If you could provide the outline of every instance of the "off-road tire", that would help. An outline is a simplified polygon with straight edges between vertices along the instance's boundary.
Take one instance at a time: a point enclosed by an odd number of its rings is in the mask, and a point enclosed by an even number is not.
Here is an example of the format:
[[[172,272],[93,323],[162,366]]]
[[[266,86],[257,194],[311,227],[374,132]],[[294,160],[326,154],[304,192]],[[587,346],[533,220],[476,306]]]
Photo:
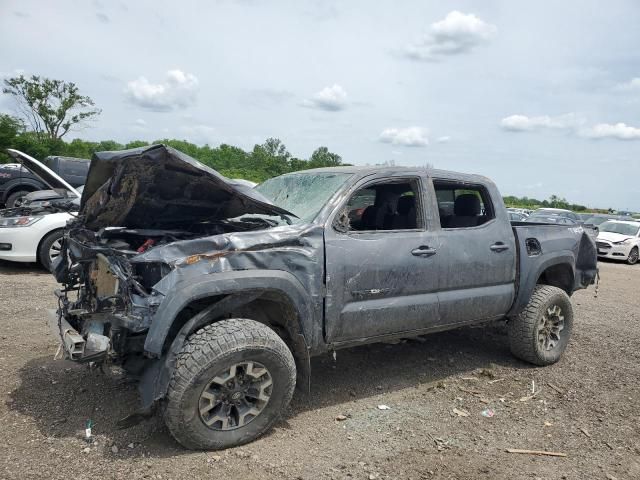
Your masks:
[[[16,200],[17,200],[31,192],[28,190],[17,190],[9,195],[5,203],[5,207],[8,208],[12,208],[17,205],[15,205]]]
[[[628,257],[626,261],[629,265],[633,265],[637,263],[638,261],[638,248],[637,246],[632,248]]]
[[[510,319],[508,323],[508,334],[511,352],[515,357],[536,365],[543,366],[555,363],[560,359],[569,342],[573,323],[573,311],[570,299],[566,292],[559,288],[546,285],[537,285],[534,290],[529,302],[522,312],[516,317]],[[544,321],[543,317],[547,310],[559,306],[562,313],[564,326],[559,336],[559,340],[553,349],[547,350],[539,343],[539,329]]]
[[[229,319],[205,326],[189,337],[177,359],[176,367],[169,385],[164,412],[164,420],[171,433],[180,444],[189,449],[208,450],[224,449],[250,442],[269,430],[281,416],[291,400],[295,388],[296,368],[292,353],[282,339],[268,326],[249,319]],[[260,413],[248,423],[233,430],[215,430],[208,427],[201,418],[199,407],[201,393],[206,386],[222,370],[243,361],[258,362],[268,370],[273,383],[269,400]]]
[[[64,236],[64,232],[61,228],[53,231],[48,234],[42,239],[38,248],[37,255],[38,262],[47,270],[50,271],[52,270],[52,261],[50,257],[50,250],[55,242],[59,240]]]

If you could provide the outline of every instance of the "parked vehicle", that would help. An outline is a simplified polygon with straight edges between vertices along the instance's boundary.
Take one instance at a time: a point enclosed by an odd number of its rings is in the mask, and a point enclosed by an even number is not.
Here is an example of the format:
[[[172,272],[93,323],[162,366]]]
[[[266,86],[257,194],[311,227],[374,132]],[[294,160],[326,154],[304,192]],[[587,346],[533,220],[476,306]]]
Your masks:
[[[511,222],[521,222],[526,220],[527,216],[526,214],[515,212],[509,211],[508,214]]]
[[[546,223],[562,225],[578,225],[577,221],[571,218],[557,214],[551,213],[546,213],[542,212],[538,213],[534,212],[534,213],[525,219],[524,221],[532,223]]]
[[[219,449],[250,442],[270,428],[288,405],[296,385],[309,385],[310,357],[347,347],[396,338],[408,337],[506,318],[511,350],[516,357],[539,366],[558,362],[568,343],[574,323],[570,294],[593,283],[597,272],[595,243],[583,230],[554,225],[512,225],[497,187],[485,177],[419,168],[340,167],[302,171],[273,178],[252,189],[224,178],[214,170],[169,147],[158,145],[121,152],[95,153],[77,219],[68,226],[61,257],[55,262],[54,275],[64,285],[58,292],[60,310],[50,312],[50,324],[59,331],[67,358],[77,362],[114,362],[139,377],[143,407],[121,424],[132,423],[161,403],[165,421],[172,435],[186,448]],[[441,204],[454,204],[450,215],[439,216]]]
[[[51,263],[60,254],[64,229],[68,220],[73,219],[73,212],[79,209],[80,190],[75,189],[49,168],[26,154],[15,150],[8,150],[11,156],[22,163],[26,171],[44,185],[52,189],[34,192],[25,196],[21,206],[8,209],[0,210],[0,260],[20,262],[37,262],[47,269],[51,270]]]
[[[43,182],[41,178],[19,164],[0,164],[0,205],[10,208],[20,205],[26,195],[31,192],[48,189],[47,184]],[[89,160],[58,156],[48,156],[42,163],[61,178],[68,184],[75,188],[84,184],[89,167]]]
[[[530,216],[528,221],[536,222],[541,220],[535,220],[535,218],[546,219],[546,222],[562,224],[582,224],[583,222],[579,215],[569,210],[554,208],[541,208],[534,211]],[[569,219],[571,223],[569,223],[559,219]]]
[[[619,215],[605,214],[593,214],[584,220],[584,224],[590,224],[595,226],[599,226],[606,221],[620,219]]]
[[[599,232],[596,243],[599,257],[625,261],[631,265],[636,264],[639,258],[640,244],[640,222],[620,220],[610,220],[601,224],[599,228]]]

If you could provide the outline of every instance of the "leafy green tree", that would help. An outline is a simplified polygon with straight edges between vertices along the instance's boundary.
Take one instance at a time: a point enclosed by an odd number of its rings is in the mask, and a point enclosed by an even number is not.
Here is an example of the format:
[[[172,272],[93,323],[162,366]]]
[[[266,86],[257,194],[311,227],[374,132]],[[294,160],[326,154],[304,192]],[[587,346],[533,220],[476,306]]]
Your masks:
[[[25,126],[22,120],[6,114],[0,114],[0,163],[6,163],[11,158],[6,154],[4,153],[6,148],[15,148],[14,144],[14,140],[17,135],[25,131]]]
[[[342,159],[340,155],[330,152],[327,147],[321,146],[313,152],[309,160],[309,168],[329,167],[338,166],[342,165]]]
[[[73,128],[80,128],[100,114],[101,110],[96,108],[92,98],[80,94],[77,86],[73,83],[34,75],[29,78],[22,75],[4,80],[3,93],[13,96],[16,100],[19,112],[25,121],[38,136],[52,140],[59,140]]]

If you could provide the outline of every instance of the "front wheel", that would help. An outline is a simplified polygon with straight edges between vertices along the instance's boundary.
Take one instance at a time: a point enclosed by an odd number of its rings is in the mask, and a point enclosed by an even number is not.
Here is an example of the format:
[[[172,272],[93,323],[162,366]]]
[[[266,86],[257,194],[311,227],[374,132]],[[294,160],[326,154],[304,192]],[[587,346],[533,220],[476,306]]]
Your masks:
[[[630,265],[633,265],[637,263],[639,258],[639,250],[637,246],[632,248],[627,259],[627,263]]]
[[[167,395],[167,403],[164,415],[166,424],[176,440],[187,448],[211,450],[227,448],[250,442],[266,432],[280,417],[291,400],[295,386],[296,368],[292,354],[282,339],[268,326],[249,319],[228,319],[206,326],[190,336],[178,357]]]
[[[523,311],[516,317],[509,320],[508,333],[511,351],[516,357],[536,365],[544,366],[556,363],[561,357],[569,342],[573,323],[573,311],[570,299],[566,292],[559,288],[546,285],[537,285],[534,290],[529,302]]]
[[[43,267],[49,271],[51,271],[53,262],[61,253],[64,234],[63,230],[56,230],[46,235],[42,240],[38,249],[37,256],[39,262]]]

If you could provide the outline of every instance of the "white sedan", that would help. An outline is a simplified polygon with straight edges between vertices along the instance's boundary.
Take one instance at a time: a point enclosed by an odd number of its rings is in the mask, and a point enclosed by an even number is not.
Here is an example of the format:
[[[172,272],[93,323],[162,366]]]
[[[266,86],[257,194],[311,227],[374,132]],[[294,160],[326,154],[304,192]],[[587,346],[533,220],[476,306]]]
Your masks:
[[[640,222],[619,220],[610,220],[603,223],[599,226],[599,233],[597,237],[596,242],[599,257],[625,261],[632,265],[638,262],[640,249]]]
[[[53,260],[60,254],[64,229],[68,220],[74,218],[72,214],[62,208],[44,205],[48,202],[34,202],[40,204],[35,207],[26,206],[0,210],[0,260],[5,260],[19,262],[38,262],[50,271]],[[52,189],[61,192],[66,191],[65,198],[79,200],[80,193],[46,166],[30,156],[16,150],[8,149],[8,153]]]
[[[71,214],[64,212],[37,215],[15,216],[16,214],[5,211],[0,211],[0,259],[18,262],[38,262],[46,268],[50,270],[52,261],[59,255],[62,244],[63,230],[68,220],[72,218]],[[12,216],[4,216],[8,214]]]

